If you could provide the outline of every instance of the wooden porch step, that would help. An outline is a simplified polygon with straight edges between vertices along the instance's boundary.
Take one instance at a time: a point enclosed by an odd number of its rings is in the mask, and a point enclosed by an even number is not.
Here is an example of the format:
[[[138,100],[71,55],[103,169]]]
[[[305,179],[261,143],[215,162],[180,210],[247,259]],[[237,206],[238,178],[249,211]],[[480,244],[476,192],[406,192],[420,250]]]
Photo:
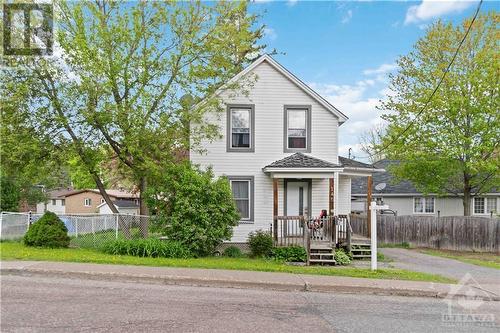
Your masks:
[[[354,255],[353,253],[353,258],[355,259],[370,258],[371,258],[371,254],[358,254]]]
[[[325,254],[315,254],[311,253],[310,255],[310,259],[332,259],[334,258],[334,254],[330,253],[330,254],[323,253]]]

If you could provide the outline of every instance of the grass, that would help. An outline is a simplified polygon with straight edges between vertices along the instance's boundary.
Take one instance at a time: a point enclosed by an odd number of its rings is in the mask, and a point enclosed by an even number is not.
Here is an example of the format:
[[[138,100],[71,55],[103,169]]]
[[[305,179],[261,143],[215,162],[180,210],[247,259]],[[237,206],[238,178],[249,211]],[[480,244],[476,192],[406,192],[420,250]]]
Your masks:
[[[274,260],[241,258],[213,257],[186,259],[154,258],[143,258],[131,256],[105,254],[93,249],[74,248],[64,249],[50,249],[26,247],[18,242],[2,242],[0,246],[0,256],[2,260],[29,260],[75,262],[106,264],[141,265],[143,266],[176,267],[239,270],[274,272],[338,276],[344,276],[364,278],[408,280],[448,283],[455,283],[456,280],[437,275],[397,269],[383,269],[372,271],[368,269],[348,267],[292,266]]]
[[[440,250],[430,249],[418,249],[419,252],[430,255],[443,257],[457,260],[463,262],[480,266],[492,268],[496,269],[500,269],[500,256],[496,254],[492,253],[471,252],[461,251]]]
[[[403,243],[395,243],[397,244],[389,243],[383,243],[378,245],[379,248],[403,248],[407,249],[411,248],[411,246],[410,244],[406,242],[401,242]]]

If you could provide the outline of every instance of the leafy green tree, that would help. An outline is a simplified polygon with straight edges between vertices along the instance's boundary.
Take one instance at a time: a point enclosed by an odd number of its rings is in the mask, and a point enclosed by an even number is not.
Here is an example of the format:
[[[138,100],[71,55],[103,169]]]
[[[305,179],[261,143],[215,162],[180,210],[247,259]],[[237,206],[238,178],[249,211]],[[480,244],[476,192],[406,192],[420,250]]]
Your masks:
[[[239,222],[239,213],[234,201],[229,183],[226,178],[215,178],[210,170],[206,171],[201,171],[187,163],[172,165],[165,170],[162,181],[152,185],[148,191],[148,204],[156,213],[154,229],[169,237],[169,239],[180,242],[190,249],[190,251],[198,256],[210,255],[222,241],[231,239],[232,229]]]
[[[424,37],[417,42],[413,51],[398,60],[399,71],[390,77],[390,93],[382,104],[382,109],[389,111],[382,117],[388,121],[387,132],[377,149],[387,147],[386,152],[389,158],[401,160],[401,164],[391,169],[398,178],[411,180],[423,193],[454,193],[463,197],[464,215],[470,215],[471,197],[500,187],[500,155],[499,146],[500,138],[498,38],[497,26],[499,19],[498,12],[478,16],[441,86],[427,107],[417,116],[449,64],[456,49],[471,23],[471,19],[467,19],[457,26],[439,21],[431,26]]]
[[[30,135],[39,138],[48,138],[53,146],[66,148],[79,158],[112,210],[117,211],[107,194],[100,170],[101,148],[106,145],[107,158],[119,160],[117,169],[130,176],[141,192],[141,213],[147,212],[143,196],[148,182],[152,182],[173,159],[177,152],[197,143],[202,138],[215,138],[220,134],[217,126],[203,122],[203,116],[207,110],[222,110],[221,102],[214,92],[245,65],[258,55],[264,46],[257,44],[263,33],[263,27],[256,27],[257,16],[247,13],[247,2],[162,2],[144,1],[136,2],[99,0],[92,2],[56,2],[57,21],[56,56],[51,58],[17,59],[17,66],[3,68],[0,78],[0,93],[8,107],[21,113],[25,122],[35,125]],[[185,105],[183,96],[191,96],[191,104]],[[189,131],[189,124],[198,124],[195,130]],[[237,88],[240,84],[226,86],[227,89]]]
[[[10,179],[2,175],[1,180],[1,187],[0,192],[1,190],[0,205],[0,211],[8,211],[13,212],[18,211],[19,207],[20,196],[20,190],[18,186]]]

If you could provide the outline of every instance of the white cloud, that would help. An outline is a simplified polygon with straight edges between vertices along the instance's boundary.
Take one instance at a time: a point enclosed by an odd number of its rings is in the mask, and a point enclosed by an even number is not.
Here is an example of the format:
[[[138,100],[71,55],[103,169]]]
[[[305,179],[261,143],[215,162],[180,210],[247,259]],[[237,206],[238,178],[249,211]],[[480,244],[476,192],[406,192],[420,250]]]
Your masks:
[[[273,28],[266,27],[265,29],[264,27],[264,35],[268,38],[273,41],[277,39],[278,36],[276,32]]]
[[[352,10],[348,10],[343,17],[341,23],[344,24],[348,23],[352,18],[353,14]]]
[[[287,2],[287,6],[292,7],[296,5],[298,1],[299,0],[288,0]]]
[[[397,67],[397,65],[393,63],[394,64],[383,64],[378,67],[374,69],[367,69],[363,71],[363,74],[366,75],[372,75],[385,74],[390,72],[396,69]]]
[[[472,1],[462,0],[424,0],[418,5],[414,5],[409,7],[407,11],[405,20],[405,24],[416,23],[438,17],[442,16],[449,13],[458,13],[473,5],[477,3]]]

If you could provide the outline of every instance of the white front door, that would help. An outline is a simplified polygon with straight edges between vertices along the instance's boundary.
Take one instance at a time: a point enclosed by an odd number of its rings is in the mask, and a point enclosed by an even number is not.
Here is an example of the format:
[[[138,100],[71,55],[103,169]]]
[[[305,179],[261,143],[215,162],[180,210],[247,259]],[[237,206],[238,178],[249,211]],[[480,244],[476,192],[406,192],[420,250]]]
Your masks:
[[[302,181],[287,181],[286,204],[286,215],[291,216],[296,216],[309,214],[310,211],[308,206],[309,188],[309,183]]]

